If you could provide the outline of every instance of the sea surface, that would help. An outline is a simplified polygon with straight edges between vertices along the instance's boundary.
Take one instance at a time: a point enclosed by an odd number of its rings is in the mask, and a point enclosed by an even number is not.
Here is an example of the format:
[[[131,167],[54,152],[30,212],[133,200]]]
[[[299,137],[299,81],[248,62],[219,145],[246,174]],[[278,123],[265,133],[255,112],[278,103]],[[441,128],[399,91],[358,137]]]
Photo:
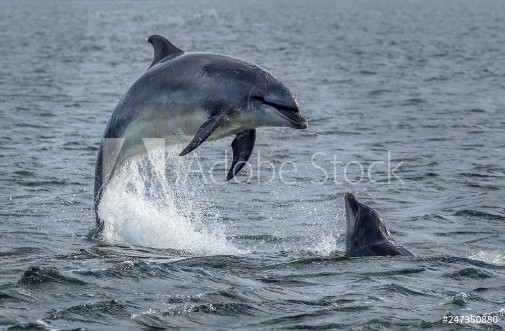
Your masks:
[[[505,1],[406,1],[400,0],[354,1],[41,1],[0,1],[0,330],[145,330],[171,328],[264,330],[273,329],[411,330],[416,329],[461,330],[504,330],[505,318]],[[293,90],[309,123],[309,129],[259,128],[251,163],[231,182],[223,182],[231,156],[231,137],[202,145],[187,157],[176,156],[184,146],[170,146],[150,156],[131,159],[109,185],[100,207],[107,225],[100,239],[89,235],[95,227],[93,207],[94,166],[101,135],[115,105],[131,84],[144,73],[152,61],[153,51],[145,38],[159,33],[184,50],[224,53],[259,64],[271,72]],[[417,256],[346,258],[344,192],[352,192],[382,215],[393,236]],[[444,316],[472,316],[494,316],[496,323],[444,323]],[[163,170],[149,169],[153,158],[164,163]]]

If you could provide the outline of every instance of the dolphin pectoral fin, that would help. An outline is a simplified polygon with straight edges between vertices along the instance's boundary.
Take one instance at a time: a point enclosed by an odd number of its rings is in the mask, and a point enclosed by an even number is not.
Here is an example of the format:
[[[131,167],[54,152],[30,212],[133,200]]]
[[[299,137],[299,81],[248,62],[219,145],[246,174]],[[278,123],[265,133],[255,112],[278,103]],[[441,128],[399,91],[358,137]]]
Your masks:
[[[235,138],[232,143],[233,155],[233,159],[231,167],[227,175],[226,180],[232,179],[244,166],[247,162],[250,157],[254,147],[255,143],[256,135],[256,129],[250,129],[237,134]]]
[[[196,134],[190,143],[186,147],[178,156],[183,156],[191,152],[206,140],[219,126],[222,122],[228,118],[225,113],[221,113],[211,118],[201,126]]]

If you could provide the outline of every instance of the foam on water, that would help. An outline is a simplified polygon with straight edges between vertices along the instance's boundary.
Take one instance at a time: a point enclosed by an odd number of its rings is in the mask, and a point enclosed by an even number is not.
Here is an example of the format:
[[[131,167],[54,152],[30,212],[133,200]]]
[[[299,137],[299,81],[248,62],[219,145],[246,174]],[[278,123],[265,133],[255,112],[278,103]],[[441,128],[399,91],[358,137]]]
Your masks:
[[[108,184],[101,201],[98,212],[100,217],[104,222],[103,239],[111,243],[119,243],[159,248],[182,250],[196,255],[235,254],[241,252],[227,241],[223,228],[218,222],[218,218],[207,204],[204,196],[198,192],[203,192],[202,184],[188,176],[188,162],[182,158],[178,157],[175,149],[158,148],[145,155],[134,157],[126,161],[115,174]]]
[[[503,266],[505,266],[505,251],[496,250],[494,251],[480,251],[477,253],[469,257],[470,259],[477,260],[492,264]]]
[[[337,251],[342,251],[342,247],[338,244],[340,235],[338,233],[336,237],[330,233],[326,233],[320,235],[314,242],[313,244],[308,246],[304,248],[304,252],[305,251],[311,252],[323,256],[328,256]]]

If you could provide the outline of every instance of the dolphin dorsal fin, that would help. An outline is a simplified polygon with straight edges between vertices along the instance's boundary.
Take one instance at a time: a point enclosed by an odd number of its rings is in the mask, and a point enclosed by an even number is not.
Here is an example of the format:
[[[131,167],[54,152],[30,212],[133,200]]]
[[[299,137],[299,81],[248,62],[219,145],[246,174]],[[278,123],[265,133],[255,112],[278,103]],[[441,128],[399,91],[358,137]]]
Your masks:
[[[184,52],[182,50],[175,46],[169,41],[165,38],[159,35],[152,35],[146,40],[153,45],[154,51],[154,58],[149,68],[150,68],[164,58],[170,55],[178,54]]]

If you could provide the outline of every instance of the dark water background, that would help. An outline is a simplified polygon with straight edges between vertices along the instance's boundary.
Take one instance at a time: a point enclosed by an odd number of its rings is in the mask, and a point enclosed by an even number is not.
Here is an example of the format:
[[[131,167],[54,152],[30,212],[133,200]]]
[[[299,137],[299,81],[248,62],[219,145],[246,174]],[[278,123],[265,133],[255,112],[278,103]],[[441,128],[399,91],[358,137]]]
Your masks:
[[[0,327],[54,329],[148,329],[172,327],[254,329],[462,329],[503,329],[505,324],[443,324],[444,314],[503,316],[505,309],[505,152],[505,1],[389,1],[312,1],[242,2],[234,1],[100,2],[58,1],[0,1]],[[203,174],[193,172],[187,183],[168,183],[160,189],[165,200],[143,210],[143,214],[130,215],[139,203],[134,197],[120,194],[105,207],[112,219],[102,241],[86,238],[93,226],[92,199],[95,156],[103,129],[120,96],[146,70],[152,59],[152,47],[144,39],[154,33],[164,35],[184,50],[220,52],[249,60],[267,68],[294,90],[311,126],[306,130],[260,128],[251,171],[243,171],[237,183],[217,184],[208,180],[210,166],[230,152],[231,138],[202,146],[196,159],[168,159],[168,173],[187,174],[189,160],[201,162]],[[416,258],[344,258],[345,223],[342,193],[352,191],[382,214],[395,238],[416,254]],[[284,182],[277,175],[281,165],[288,161],[296,163],[287,165]],[[374,171],[370,180],[366,169],[377,160]],[[143,178],[138,174],[128,179],[137,185]],[[388,161],[397,175],[388,179]],[[257,161],[271,162],[276,172],[271,181],[272,168]],[[225,169],[217,167],[214,176],[224,176]],[[360,163],[365,172],[361,182]]]

